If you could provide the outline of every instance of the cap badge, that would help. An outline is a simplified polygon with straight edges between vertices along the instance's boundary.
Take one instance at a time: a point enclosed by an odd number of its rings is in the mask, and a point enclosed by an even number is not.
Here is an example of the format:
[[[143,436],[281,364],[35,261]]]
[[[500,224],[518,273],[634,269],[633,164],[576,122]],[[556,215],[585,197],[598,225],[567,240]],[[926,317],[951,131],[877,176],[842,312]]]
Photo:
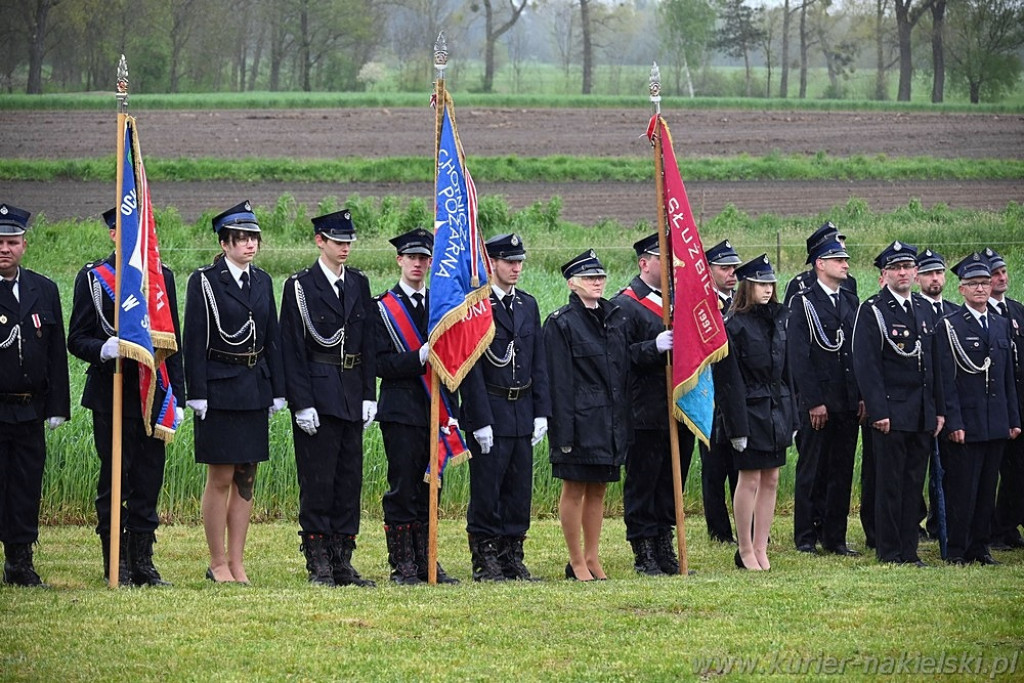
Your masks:
[[[0,205],[0,215],[5,215],[8,213],[8,209],[6,205]]]
[[[244,205],[244,209],[247,211],[251,211],[252,209],[250,204],[247,200]]]
[[[972,255],[972,260],[976,261],[980,261],[980,255],[976,253]]]
[[[894,251],[901,251],[903,247],[899,241],[895,241],[893,247]]]
[[[725,240],[724,244],[726,248],[727,248],[731,249],[732,247],[731,243],[727,240]]]
[[[520,242],[520,241],[517,235],[512,235],[511,239],[510,241],[512,246],[518,246]]]
[[[596,258],[596,254],[594,250],[592,248],[589,253],[589,257],[592,258]]]
[[[348,211],[344,211],[342,215],[345,220],[350,220],[351,218],[351,213]]]
[[[770,262],[766,254],[763,258],[763,263],[767,264]]]

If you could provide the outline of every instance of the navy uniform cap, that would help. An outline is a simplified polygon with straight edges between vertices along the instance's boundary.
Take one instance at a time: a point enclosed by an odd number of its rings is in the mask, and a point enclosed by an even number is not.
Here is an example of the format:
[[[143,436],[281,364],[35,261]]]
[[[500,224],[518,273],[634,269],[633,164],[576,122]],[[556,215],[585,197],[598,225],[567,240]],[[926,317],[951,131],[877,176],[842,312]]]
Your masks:
[[[845,240],[845,235],[840,234],[837,227],[830,221],[826,221],[806,239],[806,249],[808,256],[805,264],[812,264],[816,257],[811,255],[820,248],[822,244],[829,243],[835,240]]]
[[[398,255],[405,255],[418,254],[428,256],[432,256],[434,238],[433,234],[422,228],[418,228],[393,238],[389,242],[396,247]]]
[[[580,254],[568,262],[561,266],[561,272],[566,280],[576,276],[600,276],[607,275],[604,267],[592,248]]]
[[[102,217],[104,221],[108,228],[112,230],[116,228],[116,222],[117,208],[115,207],[103,212]]]
[[[705,255],[709,264],[722,266],[729,265],[739,265],[742,261],[728,240],[724,240],[705,251]]]
[[[502,234],[491,238],[485,242],[485,247],[489,256],[495,259],[500,259],[510,261],[524,261],[526,256],[525,249],[521,236],[511,233],[509,234]]]
[[[0,234],[16,236],[23,235],[28,228],[28,220],[30,216],[30,212],[26,211],[5,203],[0,203]]]
[[[824,239],[809,253],[808,260],[812,262],[818,259],[849,258],[849,255],[842,244],[833,236],[829,239]]]
[[[1006,262],[999,254],[990,247],[986,247],[982,253],[984,257],[988,260],[990,270],[995,270],[1006,267]]]
[[[736,268],[735,275],[739,281],[748,281],[760,283],[776,283],[777,279],[768,257],[766,253],[761,255]]]
[[[634,243],[633,246],[638,259],[646,254],[660,257],[659,233],[653,233]]]
[[[918,273],[932,272],[946,269],[946,263],[944,258],[940,253],[927,249],[918,255],[917,260]]]
[[[902,243],[898,240],[893,242],[880,252],[874,261],[874,265],[881,270],[897,263],[906,262],[912,262],[916,264],[917,250],[913,245]]]
[[[212,226],[215,233],[218,233],[225,228],[250,232],[261,232],[261,230],[251,206],[250,202],[247,200],[219,214],[212,219]]]
[[[314,230],[314,235],[318,234],[327,239],[338,242],[351,242],[356,240],[355,229],[351,219],[351,212],[347,208],[311,219]]]
[[[973,278],[990,278],[991,272],[989,261],[985,256],[978,252],[973,252],[954,265],[952,269],[961,281]]]

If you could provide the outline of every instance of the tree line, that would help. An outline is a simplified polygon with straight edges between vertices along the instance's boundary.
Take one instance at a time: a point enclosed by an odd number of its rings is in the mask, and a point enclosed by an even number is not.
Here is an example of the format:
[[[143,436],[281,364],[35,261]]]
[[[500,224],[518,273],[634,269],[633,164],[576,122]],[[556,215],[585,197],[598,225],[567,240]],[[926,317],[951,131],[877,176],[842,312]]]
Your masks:
[[[708,91],[709,66],[727,59],[744,66],[743,96],[808,98],[808,69],[823,66],[829,79],[824,97],[850,97],[845,84],[855,69],[874,71],[874,92],[856,96],[888,99],[891,77],[898,78],[896,100],[910,101],[914,71],[931,75],[933,102],[943,102],[948,82],[975,102],[997,99],[1015,87],[1020,79],[1024,41],[1024,0],[786,0],[770,5],[763,0],[363,0],[24,0],[0,5],[0,90],[7,92],[110,90],[118,54],[128,54],[134,92],[354,91],[386,87],[408,91],[426,88],[433,77],[429,54],[433,39],[442,29],[460,58],[453,61],[454,74],[471,59],[483,65],[476,91],[492,92],[499,69],[511,75],[513,87],[522,87],[524,65],[534,62],[555,65],[587,95],[595,91],[595,71],[657,61],[667,70],[674,92],[694,97]]]

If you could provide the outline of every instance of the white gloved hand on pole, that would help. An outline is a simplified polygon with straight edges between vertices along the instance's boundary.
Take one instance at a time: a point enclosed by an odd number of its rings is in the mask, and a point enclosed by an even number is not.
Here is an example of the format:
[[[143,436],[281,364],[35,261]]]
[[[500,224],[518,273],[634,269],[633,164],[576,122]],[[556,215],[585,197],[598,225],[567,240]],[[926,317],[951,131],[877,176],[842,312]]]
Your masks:
[[[101,361],[108,361],[117,358],[119,355],[119,338],[111,335],[103,344],[100,351],[100,355]]]
[[[673,330],[667,330],[658,334],[655,339],[657,351],[663,353],[671,350],[673,345]]]
[[[429,343],[424,343],[419,349],[419,360],[421,364],[425,365],[427,361],[429,354]]]

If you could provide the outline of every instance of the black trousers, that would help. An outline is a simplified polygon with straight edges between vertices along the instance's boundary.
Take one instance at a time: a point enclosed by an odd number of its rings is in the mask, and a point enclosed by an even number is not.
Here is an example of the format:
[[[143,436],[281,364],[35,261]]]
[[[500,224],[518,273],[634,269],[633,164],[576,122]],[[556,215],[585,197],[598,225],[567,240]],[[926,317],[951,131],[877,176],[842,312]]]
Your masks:
[[[15,544],[33,544],[38,538],[38,523],[46,452],[43,422],[39,419],[28,422],[0,423],[0,542]]]
[[[875,482],[875,531],[876,555],[881,562],[914,562],[920,559],[917,554],[920,493],[923,485],[927,462],[932,444],[932,434],[925,432],[890,431],[887,435],[876,429],[872,429],[876,473]]]
[[[656,537],[671,532],[675,524],[675,512],[670,441],[670,431],[666,430],[636,430],[625,464],[625,475],[623,491],[624,503],[624,516],[627,540]],[[684,490],[692,458],[694,435],[683,425],[677,424],[680,468]]]
[[[816,430],[811,427],[809,415],[805,410],[801,419],[801,428],[797,435],[798,458],[795,471],[794,516],[794,541],[797,546],[817,544],[819,526],[823,548],[833,549],[846,543],[854,464],[858,434],[857,411],[831,412],[823,429]]]
[[[699,449],[702,466],[701,478],[704,513],[709,536],[714,540],[724,541],[733,540],[732,523],[726,504],[724,489],[727,480],[730,490],[730,498],[734,497],[738,473],[733,463],[730,443],[716,443],[713,433],[710,449],[701,443]]]
[[[361,422],[343,420],[334,416],[320,415],[320,427],[315,435],[308,435],[292,421],[297,473],[300,492],[299,524],[303,533],[357,535],[359,531],[363,456],[362,444],[363,428]]]
[[[508,436],[495,436],[493,445],[489,453],[482,455],[478,442],[469,434],[468,443],[472,456],[469,462],[470,472],[470,497],[467,513],[467,533],[488,537],[525,535],[530,525],[533,473],[533,449],[530,444],[531,436],[512,437]]]
[[[1007,543],[1019,542],[1022,537],[1018,527],[1024,524],[1024,437],[1020,436],[1015,439],[1007,441],[999,471],[1000,479],[991,534],[992,540]]]
[[[121,495],[122,501],[121,526],[124,530],[147,533],[155,531],[159,524],[157,504],[164,477],[165,457],[165,445],[163,441],[146,435],[143,421],[139,418],[126,418],[122,418],[122,472]],[[108,535],[110,530],[111,480],[111,460],[113,423],[111,414],[93,411],[94,442],[101,466],[97,486],[96,508],[98,523],[96,528],[97,534]]]
[[[416,522],[429,524],[429,483],[424,481],[429,459],[428,428],[389,422],[380,423],[386,456],[388,461],[388,477],[389,489],[383,496],[382,503],[385,526],[402,525]]]
[[[942,454],[944,470],[943,489],[945,496],[947,527],[947,559],[973,560],[988,554],[988,540],[995,503],[997,479],[1006,441],[1001,439],[981,442],[958,444],[943,439]]]
[[[876,548],[875,531],[875,501],[876,477],[873,433],[877,432],[869,424],[861,425],[862,464],[861,469],[860,520],[865,536],[865,543],[868,548]]]

